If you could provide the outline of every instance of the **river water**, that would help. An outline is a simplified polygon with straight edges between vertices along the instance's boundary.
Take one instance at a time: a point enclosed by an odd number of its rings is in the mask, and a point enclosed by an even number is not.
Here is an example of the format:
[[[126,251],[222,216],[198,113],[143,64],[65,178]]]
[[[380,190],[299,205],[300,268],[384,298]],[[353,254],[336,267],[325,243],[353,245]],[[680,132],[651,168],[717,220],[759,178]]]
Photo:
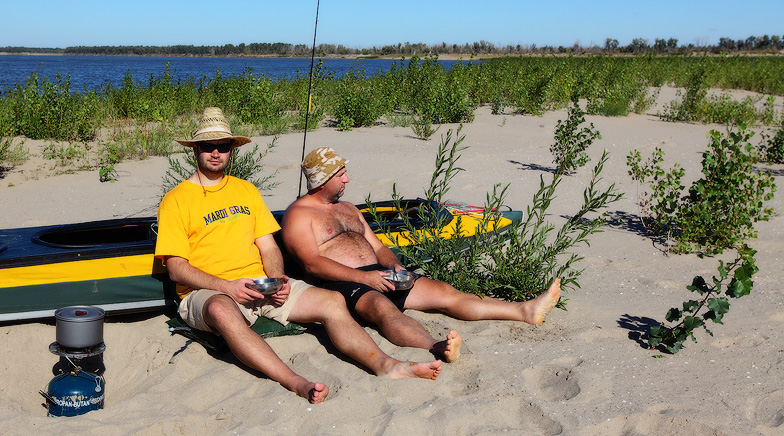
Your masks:
[[[263,74],[273,79],[291,78],[308,74],[310,67],[310,58],[230,58],[208,57],[148,57],[92,56],[28,55],[0,55],[0,89],[6,89],[17,84],[23,84],[33,72],[54,82],[57,72],[64,78],[70,73],[71,92],[81,92],[94,89],[103,84],[121,85],[125,76],[129,71],[135,81],[146,83],[152,75],[159,78],[163,73],[168,62],[174,80],[191,78],[214,77],[218,68],[223,77],[242,74],[248,66],[256,77]],[[389,70],[395,61],[390,59],[325,59],[324,64],[328,70],[333,72],[339,77],[351,70],[362,71],[368,75]],[[439,61],[446,70],[459,61]]]

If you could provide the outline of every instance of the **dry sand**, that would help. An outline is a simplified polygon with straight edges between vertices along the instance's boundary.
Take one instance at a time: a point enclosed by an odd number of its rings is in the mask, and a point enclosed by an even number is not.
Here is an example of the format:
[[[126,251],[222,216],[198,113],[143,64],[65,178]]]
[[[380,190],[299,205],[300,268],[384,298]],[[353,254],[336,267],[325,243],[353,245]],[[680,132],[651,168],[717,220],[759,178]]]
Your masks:
[[[457,329],[464,338],[463,357],[446,367],[437,381],[378,378],[333,352],[320,333],[270,339],[270,344],[297,373],[330,386],[330,397],[321,405],[312,405],[265,378],[242,367],[228,354],[209,354],[203,347],[167,332],[164,313],[108,317],[105,328],[106,408],[73,418],[48,418],[38,391],[46,387],[58,358],[47,351],[56,334],[53,322],[0,326],[3,350],[0,413],[4,434],[66,434],[103,435],[152,434],[379,434],[684,435],[784,435],[784,277],[783,192],[769,204],[777,210],[769,222],[758,223],[759,238],[752,240],[760,270],[751,295],[734,301],[723,325],[711,326],[715,337],[698,330],[696,343],[688,342],[680,354],[653,358],[660,353],[646,349],[640,337],[651,324],[662,321],[667,310],[692,296],[685,288],[695,275],[714,275],[718,259],[669,254],[645,235],[638,223],[637,186],[627,174],[626,155],[635,148],[647,155],[657,146],[666,151],[666,164],[680,162],[693,180],[699,176],[700,153],[707,147],[706,132],[719,126],[662,122],[652,113],[616,118],[587,116],[603,134],[589,151],[595,163],[604,148],[611,152],[602,183],[614,183],[626,196],[608,210],[619,220],[577,251],[584,256],[581,288],[567,292],[568,311],[554,310],[542,326],[496,321],[464,322],[439,314],[408,311],[434,335],[444,337],[449,329]],[[119,164],[117,183],[99,183],[96,171],[45,178],[32,162],[6,175],[0,188],[0,228],[5,228],[155,214],[165,158]],[[557,120],[565,118],[564,110],[538,117],[490,114],[489,108],[479,108],[475,121],[463,127],[466,149],[460,162],[466,171],[454,179],[450,199],[480,205],[495,183],[511,183],[508,206],[525,210],[541,176],[554,167],[548,150]],[[323,128],[308,134],[308,148],[328,144],[349,159],[350,182],[345,199],[361,203],[369,192],[373,199],[387,199],[394,183],[407,196],[421,195],[430,178],[438,137],[454,126],[443,126],[430,142],[417,140],[408,129],[378,126],[345,133]],[[264,196],[271,209],[285,208],[296,196],[302,134],[282,135],[277,149],[267,158],[267,170],[278,169],[280,186]],[[575,211],[590,171],[585,167],[563,182],[550,216],[556,224]],[[368,329],[383,350],[400,359],[421,360],[431,358],[424,350],[399,348]],[[784,166],[771,166],[779,186],[784,186]],[[674,99],[673,90],[663,90],[660,103]],[[254,141],[263,145],[271,140],[263,136]]]

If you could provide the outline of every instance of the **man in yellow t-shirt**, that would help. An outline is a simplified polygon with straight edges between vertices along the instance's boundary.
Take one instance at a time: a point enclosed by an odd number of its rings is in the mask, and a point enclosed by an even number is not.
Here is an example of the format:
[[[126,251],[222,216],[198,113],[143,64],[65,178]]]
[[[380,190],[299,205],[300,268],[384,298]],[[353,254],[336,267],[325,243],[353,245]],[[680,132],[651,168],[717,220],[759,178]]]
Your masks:
[[[181,144],[192,147],[197,159],[197,168],[193,175],[166,194],[160,205],[158,215],[158,237],[154,254],[164,262],[181,298],[178,313],[190,327],[222,335],[234,355],[246,365],[263,373],[312,403],[322,402],[329,392],[327,385],[312,382],[293,372],[274,352],[264,340],[249,328],[261,315],[282,322],[321,323],[337,349],[379,375],[386,374],[393,378],[413,377],[435,379],[441,372],[441,361],[419,363],[401,362],[383,353],[368,335],[351,317],[341,295],[287,277],[284,273],[282,255],[272,235],[280,228],[255,187],[250,183],[223,173],[230,162],[233,149],[249,142],[250,138],[232,135],[228,123],[219,108],[206,108],[192,140],[177,140]],[[253,285],[253,278],[266,277],[282,278],[284,286],[273,295],[264,295],[246,285]]]

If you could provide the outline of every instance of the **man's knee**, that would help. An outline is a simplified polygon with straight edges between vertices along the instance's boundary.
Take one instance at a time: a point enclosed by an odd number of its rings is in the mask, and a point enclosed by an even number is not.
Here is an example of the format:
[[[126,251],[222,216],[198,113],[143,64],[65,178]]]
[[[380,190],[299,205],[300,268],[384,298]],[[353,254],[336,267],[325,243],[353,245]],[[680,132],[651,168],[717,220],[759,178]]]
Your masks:
[[[241,321],[247,324],[247,322],[237,307],[233,299],[227,295],[221,294],[210,297],[204,304],[202,311],[205,322],[213,328],[219,328],[227,323]]]
[[[348,310],[346,304],[345,298],[338,292],[320,288],[313,287],[312,290],[317,299],[317,303],[322,313],[330,314],[334,313],[347,312]]]
[[[355,308],[356,312],[366,320],[377,324],[388,318],[402,315],[402,312],[385,296],[381,293],[373,291],[367,293],[360,298]]]

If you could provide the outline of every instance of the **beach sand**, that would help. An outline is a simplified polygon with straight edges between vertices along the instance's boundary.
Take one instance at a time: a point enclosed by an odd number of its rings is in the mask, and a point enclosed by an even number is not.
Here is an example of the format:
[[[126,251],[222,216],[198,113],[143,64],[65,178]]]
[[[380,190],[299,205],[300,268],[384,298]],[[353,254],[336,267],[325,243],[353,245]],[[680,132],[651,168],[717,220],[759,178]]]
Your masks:
[[[768,204],[777,211],[769,221],[757,223],[759,238],[751,240],[759,269],[751,295],[733,301],[722,325],[711,325],[712,337],[700,329],[676,356],[646,349],[641,337],[649,326],[663,321],[667,309],[693,297],[686,289],[695,275],[714,276],[719,259],[732,260],[733,252],[712,258],[671,254],[648,237],[639,223],[638,186],[627,174],[626,155],[635,148],[648,157],[656,146],[666,151],[665,165],[682,164],[690,181],[699,177],[701,154],[707,146],[706,132],[723,126],[661,122],[653,108],[648,114],[614,118],[587,116],[603,136],[588,149],[594,164],[605,148],[610,154],[601,186],[613,183],[626,196],[607,210],[616,220],[580,248],[581,287],[565,293],[568,311],[555,309],[539,327],[508,321],[463,322],[438,313],[407,312],[435,336],[444,338],[450,328],[460,331],[464,342],[461,359],[445,366],[437,381],[379,378],[334,352],[322,331],[268,340],[272,347],[299,375],[329,385],[330,393],[325,403],[313,405],[240,364],[229,354],[215,354],[167,330],[165,312],[107,317],[105,327],[106,407],[72,418],[48,418],[39,391],[46,388],[58,359],[47,348],[55,338],[54,322],[33,322],[0,326],[4,357],[1,361],[0,414],[4,434],[165,435],[223,434],[426,435],[528,434],[533,435],[784,435],[784,225],[782,191]],[[42,162],[28,162],[0,179],[0,229],[155,214],[166,163],[165,157],[118,164],[119,181],[100,184],[96,171],[46,177]],[[462,127],[466,148],[459,163],[466,170],[455,178],[449,199],[480,206],[495,183],[510,183],[507,206],[525,210],[542,176],[548,179],[554,166],[549,149],[557,121],[566,117],[565,109],[540,116],[491,115],[489,107],[478,108],[475,121]],[[307,134],[308,149],[328,144],[349,160],[349,183],[344,199],[353,202],[388,199],[394,183],[405,197],[421,196],[430,179],[439,136],[455,125],[443,125],[429,142],[415,139],[410,128],[379,126],[340,132],[324,127]],[[284,209],[297,195],[303,134],[281,135],[276,149],[266,158],[266,171],[278,170],[279,186],[264,195],[271,209]],[[577,209],[590,172],[590,164],[565,179],[549,212],[556,226]],[[401,360],[431,360],[428,351],[396,347],[370,328],[366,329],[384,351]],[[784,185],[784,165],[758,167],[772,170],[780,187]],[[673,90],[662,90],[658,107],[676,97]],[[256,144],[270,143],[271,137],[255,137]],[[43,142],[27,141],[28,147],[43,146]]]

